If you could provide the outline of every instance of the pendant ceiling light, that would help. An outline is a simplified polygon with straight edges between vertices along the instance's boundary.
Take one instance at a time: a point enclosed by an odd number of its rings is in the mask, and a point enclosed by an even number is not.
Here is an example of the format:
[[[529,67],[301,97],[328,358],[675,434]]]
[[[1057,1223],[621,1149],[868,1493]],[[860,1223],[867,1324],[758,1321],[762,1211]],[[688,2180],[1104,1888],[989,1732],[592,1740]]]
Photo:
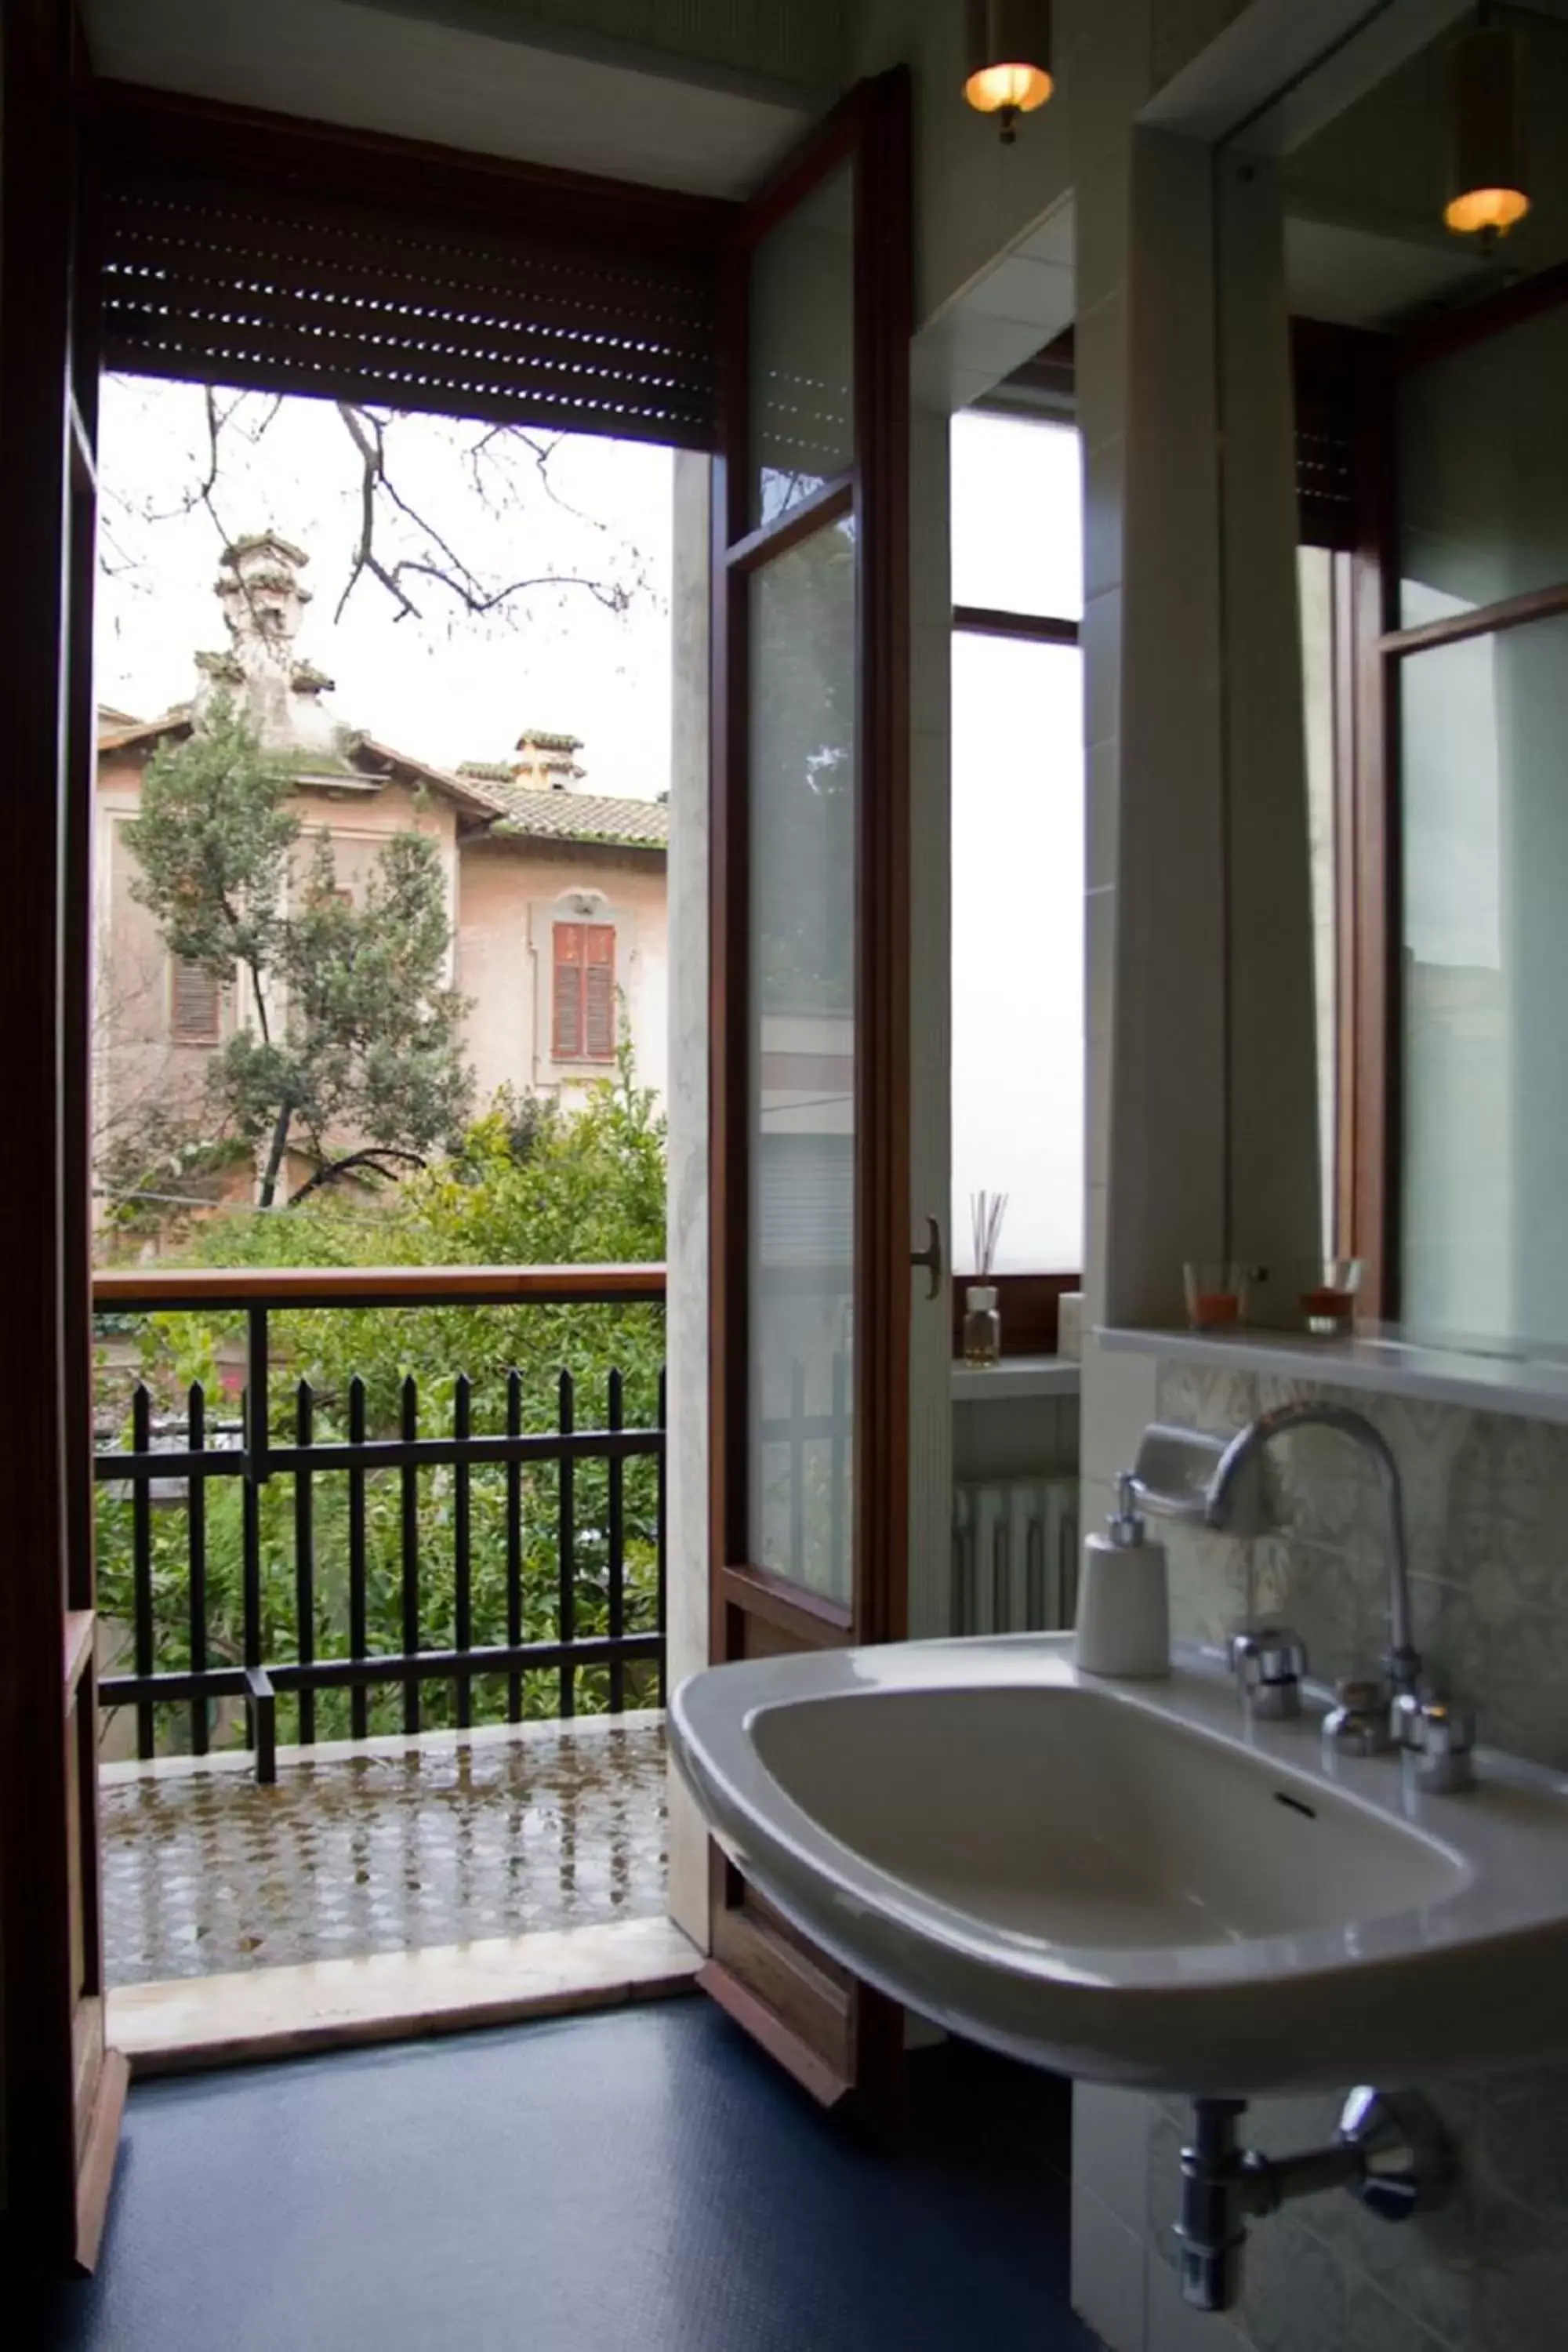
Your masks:
[[[1525,186],[1518,47],[1512,31],[1483,22],[1456,41],[1444,61],[1444,104],[1447,143],[1445,222],[1451,230],[1493,242],[1525,216],[1531,202]]]
[[[1050,0],[965,0],[964,97],[973,109],[998,117],[1003,143],[1015,142],[1016,118],[1046,104],[1055,87],[1050,68]]]

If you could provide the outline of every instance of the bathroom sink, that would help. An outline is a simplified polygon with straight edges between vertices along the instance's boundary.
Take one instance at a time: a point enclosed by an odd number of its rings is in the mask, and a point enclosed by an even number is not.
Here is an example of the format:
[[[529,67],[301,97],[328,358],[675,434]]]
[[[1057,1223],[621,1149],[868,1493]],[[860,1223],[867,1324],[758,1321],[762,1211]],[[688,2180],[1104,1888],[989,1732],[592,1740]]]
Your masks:
[[[1168,1681],[1115,1683],[1077,1674],[1068,1636],[1025,1636],[816,1653],[710,1669],[686,1682],[670,1707],[673,1753],[721,1843],[760,1891],[855,1972],[958,2032],[1083,2077],[1155,2089],[1241,2094],[1436,2075],[1568,2051],[1563,1972],[1568,1966],[1568,1781],[1482,1749],[1478,1787],[1458,1797],[1423,1796],[1401,1757],[1324,1759],[1315,1720],[1249,1726],[1220,1662],[1184,1649]]]

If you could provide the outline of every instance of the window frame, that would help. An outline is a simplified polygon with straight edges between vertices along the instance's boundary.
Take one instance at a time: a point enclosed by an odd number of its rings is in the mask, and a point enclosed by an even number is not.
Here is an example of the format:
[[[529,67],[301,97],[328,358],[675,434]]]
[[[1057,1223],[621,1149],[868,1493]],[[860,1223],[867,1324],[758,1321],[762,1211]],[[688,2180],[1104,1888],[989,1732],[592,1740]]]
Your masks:
[[[1004,1356],[1058,1353],[1060,1298],[1082,1289],[1082,1267],[1076,1269],[1042,1269],[994,1274],[990,1278],[998,1294]],[[1081,620],[1068,615],[953,602],[951,607],[951,635],[984,635],[1079,649],[1081,644]],[[954,1358],[961,1357],[965,1280],[957,1276],[955,1245],[951,1289]],[[1009,407],[1004,413],[983,402],[981,412],[1037,416],[1040,423],[1073,425],[1069,416]],[[1070,359],[1059,363],[1070,371]]]
[[[1346,390],[1353,442],[1355,530],[1335,633],[1345,660],[1338,726],[1337,899],[1340,911],[1338,1248],[1362,1259],[1361,1309],[1373,1321],[1396,1321],[1401,1311],[1404,1098],[1403,831],[1400,683],[1404,660],[1433,647],[1500,633],[1568,611],[1568,579],[1441,620],[1402,627],[1398,614],[1397,402],[1400,381],[1434,359],[1501,333],[1568,302],[1568,265],[1558,265],[1452,316],[1426,323],[1366,358]]]

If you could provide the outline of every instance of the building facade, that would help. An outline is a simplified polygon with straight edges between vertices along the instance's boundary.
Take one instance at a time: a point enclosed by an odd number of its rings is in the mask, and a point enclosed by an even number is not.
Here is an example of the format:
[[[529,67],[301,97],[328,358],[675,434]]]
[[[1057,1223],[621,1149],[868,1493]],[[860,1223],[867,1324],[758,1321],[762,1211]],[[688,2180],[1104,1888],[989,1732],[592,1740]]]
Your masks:
[[[226,549],[216,586],[229,642],[223,653],[197,653],[193,700],[144,722],[118,710],[100,710],[95,826],[94,1120],[100,1156],[159,1115],[176,1126],[200,1119],[212,1051],[251,1017],[240,992],[168,952],[153,915],[135,897],[138,870],[132,837],[148,761],[161,746],[187,739],[216,696],[230,696],[246,710],[266,751],[288,764],[303,856],[324,828],[331,837],[339,888],[356,898],[368,887],[383,847],[396,832],[414,829],[436,840],[447,879],[452,931],[451,982],[465,1001],[464,1045],[479,1108],[503,1090],[573,1101],[613,1070],[622,1037],[629,1039],[639,1080],[663,1097],[667,1076],[667,806],[656,802],[598,795],[586,789],[578,738],[528,729],[510,762],[467,762],[449,772],[340,723],[327,702],[333,682],[298,653],[308,555],[270,531]]]

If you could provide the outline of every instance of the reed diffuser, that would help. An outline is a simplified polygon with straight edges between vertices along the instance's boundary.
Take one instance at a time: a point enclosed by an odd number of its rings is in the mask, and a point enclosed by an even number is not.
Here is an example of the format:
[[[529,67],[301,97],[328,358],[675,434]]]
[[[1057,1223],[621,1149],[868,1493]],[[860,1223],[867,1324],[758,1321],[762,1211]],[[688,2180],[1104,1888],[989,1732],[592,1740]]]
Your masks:
[[[997,1290],[992,1279],[1007,1202],[1007,1194],[981,1192],[971,1196],[973,1262],[978,1279],[966,1288],[961,1348],[965,1363],[976,1367],[994,1367],[1000,1362],[1002,1332]]]

